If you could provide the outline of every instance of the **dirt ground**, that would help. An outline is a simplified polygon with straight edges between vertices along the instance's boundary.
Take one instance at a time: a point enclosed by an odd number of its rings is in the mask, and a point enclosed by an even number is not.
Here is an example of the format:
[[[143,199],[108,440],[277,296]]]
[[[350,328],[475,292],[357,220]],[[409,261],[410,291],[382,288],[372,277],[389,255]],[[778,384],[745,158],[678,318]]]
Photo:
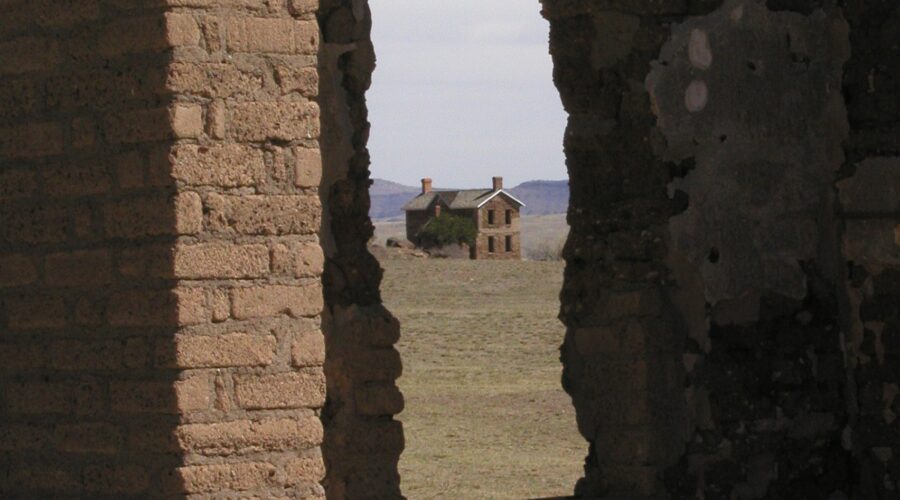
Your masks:
[[[398,346],[404,359],[404,373],[399,383],[406,397],[406,410],[398,417],[404,422],[407,444],[400,465],[403,493],[412,500],[438,498],[468,499],[531,498],[570,495],[588,447],[576,430],[573,406],[560,385],[561,368],[558,349],[565,332],[557,317],[563,266],[561,262],[492,262],[460,260],[414,259],[384,261],[385,277],[382,290],[385,303],[402,323],[402,338]]]

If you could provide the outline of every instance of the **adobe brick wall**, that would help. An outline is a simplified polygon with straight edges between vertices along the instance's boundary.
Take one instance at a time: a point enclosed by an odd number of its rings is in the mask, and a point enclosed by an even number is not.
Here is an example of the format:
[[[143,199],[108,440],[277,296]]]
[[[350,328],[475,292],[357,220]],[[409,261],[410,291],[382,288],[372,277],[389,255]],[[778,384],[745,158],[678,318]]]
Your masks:
[[[214,494],[305,498],[324,497],[321,410],[325,402],[324,339],[321,330],[323,253],[317,237],[321,226],[318,84],[316,70],[319,41],[314,2],[295,0],[284,4],[260,0],[56,1],[8,0],[0,23],[0,260],[0,496],[33,498],[60,495],[103,497],[206,497]]]

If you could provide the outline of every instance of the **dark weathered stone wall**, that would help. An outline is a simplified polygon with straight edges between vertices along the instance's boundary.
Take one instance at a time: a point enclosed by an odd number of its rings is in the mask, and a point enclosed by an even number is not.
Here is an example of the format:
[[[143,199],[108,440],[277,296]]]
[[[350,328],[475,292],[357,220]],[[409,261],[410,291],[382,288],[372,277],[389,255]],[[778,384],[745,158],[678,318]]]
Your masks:
[[[900,490],[900,436],[897,419],[900,409],[900,292],[900,229],[900,64],[900,7],[894,1],[845,1],[844,13],[850,26],[851,56],[845,67],[844,92],[851,129],[849,139],[845,142],[846,158],[838,184],[843,251],[847,261],[845,341],[849,371],[849,407],[851,423],[844,444],[852,450],[858,470],[858,490],[860,498],[895,498]]]
[[[381,304],[379,289],[382,273],[378,263],[365,246],[375,230],[369,218],[369,154],[366,146],[369,132],[365,94],[370,85],[375,59],[370,33],[372,18],[366,1],[321,0],[318,14],[323,40],[319,65],[323,134],[321,141],[324,169],[321,193],[324,208],[323,245],[326,256],[324,281],[326,306],[324,321],[327,354],[325,367],[328,384],[328,395],[323,417],[326,431],[324,450],[327,472],[325,484],[328,497],[337,499],[400,498],[397,465],[404,443],[401,423],[392,418],[403,409],[403,398],[394,382],[401,374],[400,356],[393,346],[400,336],[399,324]]]
[[[896,7],[878,4],[826,8],[821,2],[593,2],[545,0],[543,13],[550,20],[556,82],[570,118],[565,143],[572,193],[566,275],[561,316],[569,328],[563,349],[564,384],[575,402],[580,429],[591,445],[579,494],[664,492],[678,498],[827,497],[832,494],[883,495],[894,483],[892,430],[896,378],[889,368],[893,286],[891,266],[896,260],[894,183],[896,136],[894,55]],[[833,184],[840,177],[844,222]]]

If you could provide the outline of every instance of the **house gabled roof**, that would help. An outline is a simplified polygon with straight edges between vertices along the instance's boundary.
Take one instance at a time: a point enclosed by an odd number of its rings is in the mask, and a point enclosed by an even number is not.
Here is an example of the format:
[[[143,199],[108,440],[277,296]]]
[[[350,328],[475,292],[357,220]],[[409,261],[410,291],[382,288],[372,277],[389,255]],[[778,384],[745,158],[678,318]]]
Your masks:
[[[476,209],[480,208],[489,201],[498,195],[503,194],[522,207],[525,207],[524,203],[516,198],[506,191],[501,189],[496,191],[489,189],[474,189],[472,190],[436,191],[421,194],[407,203],[403,208],[404,211],[417,211],[428,210],[436,200],[440,200],[444,205],[448,206],[451,210],[466,209]]]

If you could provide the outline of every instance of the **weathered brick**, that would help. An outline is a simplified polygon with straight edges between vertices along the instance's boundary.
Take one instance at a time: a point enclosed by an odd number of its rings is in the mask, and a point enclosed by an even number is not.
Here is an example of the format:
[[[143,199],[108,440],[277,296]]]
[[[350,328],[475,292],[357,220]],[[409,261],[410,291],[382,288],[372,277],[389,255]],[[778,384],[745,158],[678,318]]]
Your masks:
[[[43,344],[37,343],[4,343],[0,345],[0,372],[23,374],[32,371],[38,371],[48,365],[48,354]]]
[[[92,119],[84,118],[77,118],[72,120],[71,131],[71,145],[77,149],[86,149],[91,147],[96,143],[97,135],[97,122]]]
[[[128,494],[133,495],[146,492],[150,486],[150,476],[144,467],[133,465],[117,465],[115,466],[86,466],[83,473],[84,487],[87,492],[110,494]]]
[[[186,192],[172,197],[162,196],[154,196],[128,199],[108,204],[104,210],[104,221],[106,233],[109,237],[126,238],[136,238],[161,235],[197,234],[202,229],[202,203],[197,193]]]
[[[112,295],[107,306],[107,321],[114,326],[164,326],[187,325],[207,322],[207,314],[205,304],[205,294],[202,289],[180,288],[175,290],[155,291],[134,291],[117,293]]]
[[[325,363],[325,344],[324,335],[318,331],[299,334],[292,346],[292,359],[293,365],[298,367],[321,366]]]
[[[109,24],[102,30],[97,47],[100,55],[109,57],[132,53],[151,52],[159,52],[172,47],[187,46],[198,46],[200,42],[200,29],[193,17],[189,14],[167,13],[163,16],[131,18],[122,19]]]
[[[224,423],[183,425],[177,429],[176,435],[183,450],[210,455],[228,455],[287,450],[300,450],[319,445],[322,441],[323,433],[321,421],[317,417],[311,416],[294,419],[264,420],[259,422],[246,420]]]
[[[621,357],[628,356],[643,356],[647,346],[647,331],[637,320],[630,321],[620,321],[613,325],[581,328],[576,330],[574,338],[576,347],[581,354],[588,357],[603,356]]]
[[[268,18],[231,17],[226,21],[227,49],[232,52],[300,54],[315,54],[318,49],[318,24],[314,21],[301,21],[290,19]]]
[[[207,185],[225,187],[255,186],[264,178],[266,168],[262,151],[251,147],[235,144],[228,144],[221,146],[204,147],[193,145],[184,145],[176,147],[171,153],[172,175],[175,179],[189,185]]]
[[[302,371],[269,375],[238,375],[234,376],[236,398],[241,408],[250,409],[318,408],[324,405],[325,397],[325,380],[324,373],[318,369],[311,369]]]
[[[36,123],[4,128],[0,128],[0,158],[34,158],[62,154],[64,142],[64,134],[63,127],[57,123]]]
[[[108,455],[115,454],[121,446],[122,437],[118,428],[106,423],[79,423],[77,424],[64,424],[57,426],[55,434],[55,442],[58,449],[64,452],[90,454],[104,454]]]
[[[52,286],[98,286],[112,283],[112,260],[108,250],[93,250],[91,251],[76,251],[68,253],[58,253],[48,255],[45,261],[44,271],[46,284]]]
[[[317,284],[301,286],[261,286],[232,289],[232,312],[234,317],[238,319],[245,319],[274,316],[285,314],[295,317],[314,316],[320,314],[324,306],[321,287]]]
[[[220,140],[226,138],[226,125],[227,109],[224,100],[217,100],[209,104],[207,111],[207,119],[206,132],[209,137]]]
[[[324,270],[324,253],[317,242],[305,242],[303,243],[296,243],[278,244],[273,247],[272,254],[272,272],[280,274],[289,274],[295,277],[320,277]]]
[[[263,10],[268,8],[270,4],[270,0],[158,0],[161,5],[176,7],[195,7],[199,8],[218,7],[226,7],[243,8],[253,10]],[[136,3],[134,6],[143,8],[144,5],[141,0],[130,0]]]
[[[107,116],[104,121],[105,134],[110,142],[116,144],[128,144],[169,140],[183,138],[197,138],[203,133],[202,110],[200,105],[179,103],[165,108],[161,108],[114,113]]]
[[[0,67],[0,74],[6,75],[11,74],[19,74],[49,70],[61,62],[61,52],[57,41],[49,38],[24,37],[10,41],[0,42],[0,59],[3,63]]]
[[[179,103],[172,106],[170,113],[171,117],[172,131],[175,138],[197,138],[201,136],[204,128],[203,123],[203,111],[201,106],[196,104],[191,104]]]
[[[36,281],[37,277],[37,272],[31,259],[25,255],[0,255],[0,288],[20,286],[30,284]]]
[[[0,426],[0,451],[11,451],[20,452],[24,450],[37,450],[45,447],[47,443],[51,441],[53,437],[53,433],[50,429],[33,425],[17,425],[8,425]]]
[[[138,248],[121,250],[116,258],[118,272],[129,278],[174,278],[174,249],[168,245],[149,245]]]
[[[275,77],[282,94],[288,94],[296,92],[305,97],[314,97],[318,95],[319,78],[317,69],[314,67],[298,67],[293,64],[280,64],[275,66]]]
[[[313,13],[317,11],[319,6],[319,0],[289,0],[289,5],[293,14],[296,15],[300,15]]]
[[[392,384],[385,384],[368,384],[358,388],[355,392],[355,399],[357,412],[362,415],[374,416],[387,415],[393,415],[401,413],[404,407],[404,399],[398,388]]]
[[[77,414],[82,415],[99,413],[106,405],[99,385],[93,382],[44,382],[31,381],[18,383],[9,383],[4,386],[6,404],[9,411],[13,413],[26,414]]]
[[[0,475],[0,490],[12,492],[26,492],[31,494],[23,497],[39,497],[34,492],[45,492],[60,493],[69,495],[82,491],[82,482],[79,475],[70,471],[63,470],[48,464],[31,464],[20,462],[9,468],[5,475]]]
[[[0,206],[0,219],[5,223],[0,226],[0,238],[11,242],[32,244],[61,242],[67,239],[69,228],[75,225],[74,211],[67,207],[48,204],[38,201],[26,207],[8,207]]]
[[[275,482],[275,467],[267,463],[233,463],[235,464],[206,465],[183,467],[176,470],[174,476],[164,487],[167,492],[188,493],[203,493],[218,492],[223,490],[244,491],[251,490],[271,485]]]
[[[49,349],[49,355],[48,359],[52,367],[59,370],[71,370],[75,371],[88,370],[112,370],[121,369],[127,366],[124,356],[126,341],[122,340],[59,340],[51,343]]]
[[[34,195],[37,187],[34,173],[28,170],[22,169],[10,169],[0,172],[0,201],[27,198]]]
[[[234,103],[229,106],[227,119],[229,136],[237,141],[254,142],[263,142],[269,140],[289,141],[319,138],[320,126],[319,120],[320,112],[317,104],[313,102],[280,101],[278,102],[254,102]]]
[[[348,371],[353,374],[354,378],[362,382],[392,382],[402,375],[402,363],[398,350],[391,348],[384,349],[370,349],[357,351],[347,358]]]
[[[231,311],[230,296],[229,290],[225,289],[211,289],[208,294],[208,302],[213,322],[223,322],[230,318]]]
[[[101,13],[99,0],[33,0],[28,2],[33,19],[38,25],[46,27],[68,27],[76,24],[98,19]]]
[[[323,458],[319,450],[315,450],[304,455],[304,456],[290,460],[285,465],[285,476],[288,485],[292,485],[305,480],[310,480],[320,482],[325,476],[326,471]]]
[[[210,407],[212,392],[211,380],[205,375],[197,375],[185,380],[173,381],[127,382],[111,382],[110,387],[110,403],[113,411],[129,413],[161,413],[178,414],[205,410]]]
[[[209,213],[209,228],[217,232],[229,232],[248,235],[316,234],[321,224],[321,205],[318,196],[288,195],[266,196],[258,195],[232,196],[210,195],[207,199],[207,206]]]
[[[158,345],[157,354],[157,361],[159,365],[183,368],[198,368],[252,366],[265,366],[273,363],[277,341],[273,335],[251,335],[237,333],[211,336],[199,336],[180,335],[175,337],[174,343],[167,342]]]
[[[42,296],[26,296],[22,297],[9,298],[4,301],[9,327],[14,330],[53,329],[63,328],[68,322],[68,309],[64,301],[60,297]]]
[[[317,149],[299,148],[295,148],[294,152],[296,157],[295,170],[295,186],[307,188],[319,187],[322,177],[322,160],[320,151]]]
[[[263,90],[263,68],[255,68],[251,70],[239,68],[233,64],[217,63],[182,63],[176,62],[169,67],[167,77],[167,85],[174,93],[196,95],[211,98],[223,98],[253,95]]]
[[[218,278],[244,278],[261,277],[269,274],[269,252],[266,246],[257,244],[243,245],[224,243],[203,243],[192,245],[176,245],[175,252],[174,268],[176,277],[187,279]]]

